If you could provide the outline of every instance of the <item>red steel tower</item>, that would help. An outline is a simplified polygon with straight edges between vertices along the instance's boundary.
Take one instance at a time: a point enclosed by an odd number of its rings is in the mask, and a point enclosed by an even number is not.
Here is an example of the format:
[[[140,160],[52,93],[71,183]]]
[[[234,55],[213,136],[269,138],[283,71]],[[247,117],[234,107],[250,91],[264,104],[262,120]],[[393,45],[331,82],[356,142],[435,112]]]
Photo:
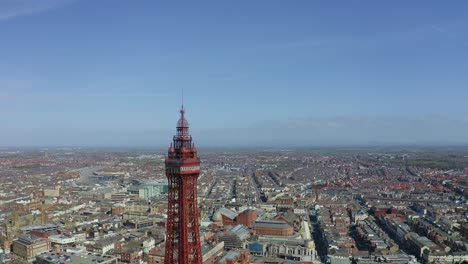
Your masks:
[[[165,164],[169,187],[168,200],[168,218],[166,226],[166,237],[165,256],[164,260],[165,264],[171,264],[175,263],[184,264],[192,263],[201,264],[202,260],[199,229],[199,220],[197,198],[197,180],[200,173],[200,161],[197,155],[197,150],[192,142],[192,138],[189,132],[189,126],[185,116],[185,111],[183,105],[180,112],[181,116],[177,124],[177,130],[169,149]]]

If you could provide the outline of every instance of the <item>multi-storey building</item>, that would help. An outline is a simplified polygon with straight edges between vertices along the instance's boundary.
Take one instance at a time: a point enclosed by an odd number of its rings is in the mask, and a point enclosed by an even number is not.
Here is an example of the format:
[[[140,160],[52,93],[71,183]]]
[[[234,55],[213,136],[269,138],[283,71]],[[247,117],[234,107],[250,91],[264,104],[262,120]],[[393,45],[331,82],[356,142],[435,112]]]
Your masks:
[[[49,251],[51,247],[51,242],[46,239],[38,237],[32,236],[24,236],[13,242],[13,252],[18,256],[24,260],[28,262],[33,262],[38,254]]]

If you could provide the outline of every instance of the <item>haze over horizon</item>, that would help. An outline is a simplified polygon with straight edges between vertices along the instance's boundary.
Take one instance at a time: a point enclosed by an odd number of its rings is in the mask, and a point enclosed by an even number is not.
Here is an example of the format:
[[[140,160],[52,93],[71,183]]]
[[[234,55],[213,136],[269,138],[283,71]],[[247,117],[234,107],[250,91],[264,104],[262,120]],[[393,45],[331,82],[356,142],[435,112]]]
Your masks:
[[[184,91],[187,116],[195,142],[201,146],[300,146],[409,145],[468,145],[468,140],[468,15],[468,2],[459,0],[446,3],[435,1],[296,1],[294,5],[279,1],[218,1],[186,2],[182,7],[173,2],[139,1],[42,0],[5,0],[0,2],[0,146],[166,146],[172,138],[179,115],[182,88]]]

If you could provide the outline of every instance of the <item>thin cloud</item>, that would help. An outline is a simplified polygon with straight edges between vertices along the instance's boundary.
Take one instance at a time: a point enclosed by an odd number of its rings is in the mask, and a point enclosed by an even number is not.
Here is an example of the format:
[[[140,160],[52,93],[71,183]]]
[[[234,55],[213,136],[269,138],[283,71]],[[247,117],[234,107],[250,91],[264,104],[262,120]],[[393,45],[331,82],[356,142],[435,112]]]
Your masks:
[[[163,97],[169,96],[167,94],[151,93],[92,93],[88,94],[79,94],[75,96],[82,97],[95,97],[99,98],[102,97],[106,98],[119,97]]]
[[[465,135],[468,130],[468,126],[457,125],[456,122],[448,121],[436,117],[432,120],[433,124],[417,123],[421,118],[417,116],[410,117],[394,116],[339,116],[326,118],[311,118],[280,120],[268,120],[256,122],[247,127],[241,128],[232,128],[192,129],[200,146],[224,146],[228,141],[230,145],[247,146],[289,147],[294,146],[336,146],[359,145],[404,144],[433,144],[444,143],[451,144],[468,142]]]
[[[77,0],[2,0],[0,3],[0,21],[5,20],[12,19],[17,17],[30,15],[39,13],[62,6],[70,3]]]
[[[445,28],[444,28],[440,26],[435,25],[431,25],[432,30],[433,30],[440,33],[444,33],[446,32]]]
[[[333,42],[334,40],[323,37],[322,38],[316,39],[306,40],[308,39],[283,42],[265,43],[249,47],[240,48],[239,51],[244,52],[279,52],[292,50],[303,49],[318,48],[323,47]]]
[[[105,99],[120,98],[145,98],[166,97],[170,95],[162,93],[150,93],[128,92],[110,92],[82,93],[48,93],[26,92],[17,92],[11,91],[9,92],[0,92],[0,102],[3,103],[33,102],[43,102],[49,100],[77,100],[81,99],[84,100],[92,98],[101,98]]]

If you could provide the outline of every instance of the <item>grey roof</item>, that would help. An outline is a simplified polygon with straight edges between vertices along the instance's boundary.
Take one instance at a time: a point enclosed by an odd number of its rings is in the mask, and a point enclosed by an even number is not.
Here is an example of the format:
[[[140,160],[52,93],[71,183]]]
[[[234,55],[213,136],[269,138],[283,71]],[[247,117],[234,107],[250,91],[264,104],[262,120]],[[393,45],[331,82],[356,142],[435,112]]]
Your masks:
[[[288,224],[282,221],[256,221],[254,227],[263,228],[279,228],[277,229],[284,228],[290,228],[292,227]]]
[[[234,219],[236,218],[238,214],[228,209],[223,207],[224,208],[221,208],[217,211],[220,213],[223,215],[224,215],[230,218],[230,219]]]
[[[236,257],[240,256],[240,252],[232,251],[230,251],[226,253],[218,263],[223,263],[227,260],[236,258]]]
[[[21,236],[23,237],[19,237],[18,241],[22,243],[30,245],[38,242],[47,241],[47,239],[35,236]]]
[[[34,230],[49,229],[57,229],[58,227],[59,226],[51,223],[46,223],[42,225],[34,225],[23,227],[22,226],[21,230],[27,232]]]
[[[229,231],[231,231],[237,235],[241,240],[247,239],[249,236],[249,231],[247,227],[242,225],[238,225],[236,226]]]

